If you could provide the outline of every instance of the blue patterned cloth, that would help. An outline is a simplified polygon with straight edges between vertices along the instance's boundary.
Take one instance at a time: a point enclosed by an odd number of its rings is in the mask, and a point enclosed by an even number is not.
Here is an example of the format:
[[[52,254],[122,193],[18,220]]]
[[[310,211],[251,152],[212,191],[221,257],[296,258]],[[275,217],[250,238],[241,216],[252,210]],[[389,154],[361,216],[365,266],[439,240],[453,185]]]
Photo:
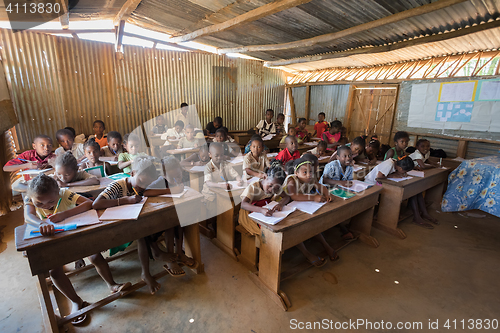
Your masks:
[[[448,187],[441,204],[441,208],[443,212],[449,212],[479,209],[496,216],[500,218],[500,156],[489,156],[462,162],[460,166],[451,173],[448,180]]]

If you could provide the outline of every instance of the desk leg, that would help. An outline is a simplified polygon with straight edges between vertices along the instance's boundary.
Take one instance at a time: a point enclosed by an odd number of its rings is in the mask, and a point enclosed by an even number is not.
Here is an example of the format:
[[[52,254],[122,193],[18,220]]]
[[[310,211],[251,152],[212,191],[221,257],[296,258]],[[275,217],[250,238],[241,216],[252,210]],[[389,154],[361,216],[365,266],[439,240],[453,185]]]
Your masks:
[[[282,248],[282,243],[283,237],[282,233],[274,233],[266,228],[262,228],[261,245],[260,250],[259,269],[258,273],[250,273],[250,278],[257,286],[285,311],[287,311],[289,302],[287,296],[280,289],[281,270]]]
[[[199,174],[191,173],[189,173],[190,181],[190,187],[195,190],[199,192],[202,190],[200,182],[200,178],[204,178],[203,177],[199,177]]]
[[[53,305],[51,299],[50,294],[46,280],[46,277],[48,277],[48,274],[37,275],[38,281],[38,291],[39,297],[45,329],[48,332],[59,332],[56,315],[55,314]]]
[[[198,223],[195,223],[184,228],[185,238],[185,247],[186,255],[191,257],[199,263],[198,267],[194,271],[198,274],[204,273],[204,264],[202,263],[201,252],[200,240],[199,227]]]
[[[380,245],[374,237],[370,236],[373,219],[374,207],[372,207],[357,215],[351,219],[350,225],[349,229],[356,235],[354,236],[359,236],[360,240],[366,244],[376,248]]]
[[[425,201],[432,204],[430,206],[436,209],[440,208],[442,198],[444,189],[444,182],[441,183],[425,191]]]
[[[217,199],[218,212],[221,211],[217,216],[217,225],[216,238],[212,239],[212,242],[222,250],[232,257],[236,261],[237,257],[234,251],[235,238],[234,211],[234,206],[233,201],[218,194]]]
[[[373,226],[386,232],[394,235],[402,239],[406,238],[406,234],[402,230],[397,227],[399,219],[400,209],[403,196],[403,188],[392,186],[385,187],[381,193],[377,221],[373,222]]]

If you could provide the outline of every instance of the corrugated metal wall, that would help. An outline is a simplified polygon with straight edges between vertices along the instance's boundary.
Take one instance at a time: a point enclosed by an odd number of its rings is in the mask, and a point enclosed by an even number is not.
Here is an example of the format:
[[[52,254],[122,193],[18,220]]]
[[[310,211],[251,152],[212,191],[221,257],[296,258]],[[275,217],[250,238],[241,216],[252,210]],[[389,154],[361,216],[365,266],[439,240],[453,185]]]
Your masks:
[[[109,44],[47,35],[25,31],[14,33],[9,30],[0,29],[2,48],[2,60],[20,124],[16,126],[21,150],[30,149],[33,137],[41,132],[53,136],[57,129],[72,125],[79,133],[92,134],[92,122],[97,119],[103,120],[108,130],[118,130],[123,133],[129,132],[144,122],[157,116],[179,108],[182,102],[196,105],[202,126],[220,114],[224,119],[225,125],[231,130],[245,130],[254,126],[263,116],[265,108],[273,108],[277,113],[284,111],[284,91],[285,77],[282,71],[263,67],[262,62],[203,53],[156,50],[124,45],[124,60],[116,60],[113,44]],[[230,67],[237,77],[225,78],[233,84],[219,86],[220,97],[214,95],[214,67]],[[224,99],[230,95],[234,105],[214,109],[213,98]]]
[[[309,124],[312,125],[317,121],[317,114],[320,112],[325,112],[326,116],[326,120],[330,122],[337,119],[343,122],[345,117],[345,113],[348,101],[349,89],[349,85],[312,85],[310,95],[310,118],[314,120],[310,120]],[[297,117],[305,117],[305,109],[306,87],[293,87],[292,89]]]

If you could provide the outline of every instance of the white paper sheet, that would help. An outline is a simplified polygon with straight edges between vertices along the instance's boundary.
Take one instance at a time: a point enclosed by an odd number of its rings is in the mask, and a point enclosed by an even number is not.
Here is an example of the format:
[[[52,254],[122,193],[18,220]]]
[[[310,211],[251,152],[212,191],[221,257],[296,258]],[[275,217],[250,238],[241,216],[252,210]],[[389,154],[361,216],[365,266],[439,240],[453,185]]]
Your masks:
[[[261,139],[264,141],[268,141],[272,139],[275,135],[276,134],[270,134],[265,136]]]
[[[357,180],[353,180],[352,183],[352,185],[350,187],[341,185],[339,185],[339,187],[355,192],[362,192],[374,185],[361,181]]]
[[[365,168],[364,166],[357,165],[353,165],[353,172],[356,172],[361,170]]]
[[[231,164],[234,164],[243,163],[244,157],[243,155],[239,156],[238,156],[231,160],[230,161]]]
[[[228,191],[235,190],[244,189],[250,184],[259,179],[258,177],[253,177],[246,181],[246,182],[244,181],[242,186],[238,185],[238,181],[234,180],[235,181],[228,181],[227,184],[228,182],[231,186],[231,190],[225,190]],[[220,182],[217,184],[225,184],[225,182]]]
[[[21,171],[20,171],[16,174],[21,175],[37,175],[41,173],[45,173],[49,171],[53,170],[53,168],[49,168],[45,169],[32,169]]]
[[[317,146],[318,142],[307,142],[303,143],[304,145],[311,146]]]
[[[423,177],[425,176],[424,171],[411,170],[406,173],[410,176],[419,177]]]
[[[293,208],[312,215],[313,214],[322,207],[326,204],[326,202],[320,203],[312,201],[293,201],[287,205],[285,206]]]
[[[268,158],[272,158],[277,156],[279,154],[277,153],[268,153],[267,156]]]
[[[404,177],[400,178],[386,178],[389,180],[396,182],[400,182],[406,180],[414,178],[412,177]]]
[[[206,166],[195,166],[191,167],[190,171],[195,172],[204,172]]]
[[[176,152],[183,152],[193,150],[197,148],[178,148],[173,150]]]
[[[447,82],[441,84],[440,102],[445,102],[468,101],[473,101],[474,90],[477,83],[476,81],[465,81],[463,82]]]
[[[274,225],[278,223],[284,219],[294,211],[295,211],[295,207],[288,207],[288,205],[284,207],[282,211],[275,211],[272,216],[266,216],[263,214],[255,212],[250,213],[248,216],[251,218],[270,225]],[[276,205],[278,204],[278,203],[274,201],[263,207],[271,209]]]
[[[115,161],[115,157],[99,157],[100,162],[101,161],[108,162],[115,162]],[[119,162],[117,161],[116,161],[117,164]]]
[[[141,202],[134,204],[122,205],[114,207],[108,208],[104,212],[98,220],[104,221],[113,220],[137,220],[144,205],[148,197],[144,197]]]
[[[166,194],[158,196],[160,197],[165,197],[169,198],[167,197],[176,198],[181,198],[188,190],[188,188],[184,188],[184,189],[181,193],[173,194]]]

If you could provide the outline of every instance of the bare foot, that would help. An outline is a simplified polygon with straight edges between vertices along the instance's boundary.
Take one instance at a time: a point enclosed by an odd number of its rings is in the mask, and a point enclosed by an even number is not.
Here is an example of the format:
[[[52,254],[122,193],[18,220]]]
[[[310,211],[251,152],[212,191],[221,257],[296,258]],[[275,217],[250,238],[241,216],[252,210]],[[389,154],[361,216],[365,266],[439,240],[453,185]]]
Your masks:
[[[185,275],[185,271],[180,267],[178,263],[174,261],[175,262],[167,262],[165,266],[164,264],[164,268],[169,272],[169,274],[175,277],[177,276],[181,276]]]
[[[76,261],[75,262],[75,269],[79,269],[85,267],[86,265],[85,261],[83,260],[85,259],[80,259]]]
[[[166,262],[171,262],[177,260],[178,258],[177,254],[169,252],[165,252],[160,250],[159,253],[153,253],[153,256],[155,260],[158,260]]]
[[[85,307],[89,305],[90,304],[84,301],[82,299],[80,303],[74,302],[70,302],[72,303],[72,307],[71,312],[72,313],[76,312]],[[87,318],[87,314],[82,314],[71,321],[72,324],[75,325],[79,325],[83,323]]]
[[[423,215],[423,218],[437,225],[439,224],[439,221],[431,216],[429,215]]]
[[[181,254],[178,254],[178,260],[186,266],[190,268],[193,268],[198,265],[197,264],[196,260],[187,256],[183,253],[179,253]]]
[[[328,255],[331,261],[335,261],[339,259],[339,257],[336,251],[331,247],[326,247],[328,248],[325,248]]]
[[[416,219],[414,218],[412,222],[415,224],[416,224],[427,229],[434,229],[434,227],[430,224],[426,222],[422,219]]]
[[[160,289],[161,285],[149,274],[146,276],[145,274],[141,274],[141,279],[145,282],[148,287],[151,294],[153,295]]]
[[[123,284],[117,284],[110,286],[110,289],[112,293],[115,293],[120,292],[127,289],[131,287],[133,285],[129,282],[127,282]]]

